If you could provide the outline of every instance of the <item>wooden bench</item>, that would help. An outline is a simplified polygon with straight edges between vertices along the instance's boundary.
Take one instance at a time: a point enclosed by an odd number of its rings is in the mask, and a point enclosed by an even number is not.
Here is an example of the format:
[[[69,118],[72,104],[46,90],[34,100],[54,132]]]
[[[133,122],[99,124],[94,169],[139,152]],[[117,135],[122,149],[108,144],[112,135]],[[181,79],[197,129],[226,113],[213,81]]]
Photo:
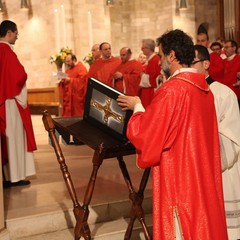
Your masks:
[[[53,115],[59,116],[60,112],[60,105],[59,92],[58,87],[50,87],[48,88],[44,88],[28,89],[28,102],[31,114],[42,114],[44,110],[49,110],[47,111]]]

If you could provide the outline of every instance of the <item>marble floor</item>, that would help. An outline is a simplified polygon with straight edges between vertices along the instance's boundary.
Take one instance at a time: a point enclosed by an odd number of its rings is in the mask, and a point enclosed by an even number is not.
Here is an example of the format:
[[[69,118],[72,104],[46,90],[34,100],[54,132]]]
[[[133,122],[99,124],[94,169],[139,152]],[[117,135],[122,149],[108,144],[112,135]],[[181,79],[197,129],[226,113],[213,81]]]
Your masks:
[[[52,211],[63,210],[72,208],[72,203],[65,184],[53,149],[48,142],[48,136],[42,124],[41,116],[33,114],[32,118],[38,149],[34,154],[36,166],[36,175],[29,178],[31,182],[31,186],[21,187],[15,187],[4,190],[4,199],[5,217],[7,221],[12,219],[21,218],[31,215],[38,214],[43,214]],[[106,159],[103,163],[99,171],[91,203],[91,205],[124,200],[128,198],[128,190],[125,182],[123,178],[116,159]],[[62,150],[66,160],[80,203],[83,198],[92,168],[92,162],[93,150],[86,146],[65,145],[61,144]],[[135,162],[135,154],[124,158],[132,180],[133,185],[138,188],[142,175],[143,171],[137,168]],[[145,191],[145,196],[151,196],[151,178],[150,178]]]

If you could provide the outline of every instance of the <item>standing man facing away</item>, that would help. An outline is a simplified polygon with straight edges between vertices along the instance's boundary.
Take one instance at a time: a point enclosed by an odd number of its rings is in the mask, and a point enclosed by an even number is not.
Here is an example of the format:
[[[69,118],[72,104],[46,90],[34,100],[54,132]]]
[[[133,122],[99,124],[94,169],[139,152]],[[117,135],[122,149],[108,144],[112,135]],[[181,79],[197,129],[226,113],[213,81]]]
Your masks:
[[[230,88],[214,80],[209,76],[208,71],[210,63],[210,59],[208,51],[205,47],[199,45],[195,45],[195,58],[192,66],[197,69],[199,73],[204,73],[207,82],[214,96],[214,100],[218,123],[218,132],[219,132],[222,172],[223,188],[225,208],[229,240],[235,240],[240,238],[240,218],[239,214],[240,210],[240,171],[239,173],[240,165],[240,117],[237,96]]]
[[[159,58],[157,54],[155,52],[155,44],[154,40],[150,39],[143,39],[142,42],[142,48],[141,48],[143,53],[147,58],[147,62],[146,67],[141,77],[140,85],[141,89],[140,96],[143,106],[146,107],[150,104],[153,98],[154,94],[154,90],[157,86],[157,79],[160,74],[161,70],[159,64]]]
[[[216,80],[220,82],[222,82],[224,78],[224,70],[223,59],[217,53],[212,51],[209,47],[210,47],[209,37],[207,32],[198,32],[197,37],[197,44],[205,47],[208,49],[210,56],[210,63],[209,74]]]
[[[86,80],[87,69],[86,68],[81,62],[77,62],[77,59],[75,55],[71,53],[67,55],[65,59],[65,63],[67,67],[66,71],[67,77],[61,80],[59,84],[60,96],[61,94],[62,102],[62,116],[83,116],[85,97],[87,83]]]
[[[30,181],[24,179],[28,176],[36,174],[34,161],[32,152],[36,149],[36,145],[32,126],[31,117],[27,102],[27,89],[26,87],[27,75],[24,69],[13,50],[12,44],[14,45],[18,37],[18,32],[17,25],[13,22],[5,19],[0,26],[0,124],[2,149],[3,179],[6,179],[3,183],[4,187],[20,186],[29,185]]]
[[[125,109],[133,109],[134,113],[130,119],[127,130],[127,136],[134,145],[138,154],[137,163],[139,167],[144,168],[153,167],[153,240],[189,239],[206,240],[227,240],[227,233],[223,199],[220,155],[217,122],[213,96],[203,74],[197,73],[195,69],[189,68],[194,59],[194,46],[191,38],[181,30],[174,30],[166,33],[157,39],[161,61],[161,67],[166,76],[171,76],[156,91],[151,103],[145,111],[138,97],[118,96],[119,105]]]
[[[112,83],[113,88],[114,88],[130,96],[139,96],[140,87],[139,89],[139,87],[140,79],[142,71],[142,64],[135,59],[131,59],[132,53],[131,49],[127,47],[123,47],[120,51],[121,63],[116,69],[114,73],[111,77],[110,82],[112,79],[113,85]]]
[[[112,55],[111,50],[111,46],[109,43],[105,42],[104,42],[100,44],[100,49],[102,57],[98,60],[93,62],[93,64],[91,64],[89,71],[87,75],[87,78],[91,78],[92,77],[97,79],[110,86],[112,85],[112,81],[111,83],[110,78],[111,75],[115,70],[117,66],[121,63],[120,59],[113,56]]]

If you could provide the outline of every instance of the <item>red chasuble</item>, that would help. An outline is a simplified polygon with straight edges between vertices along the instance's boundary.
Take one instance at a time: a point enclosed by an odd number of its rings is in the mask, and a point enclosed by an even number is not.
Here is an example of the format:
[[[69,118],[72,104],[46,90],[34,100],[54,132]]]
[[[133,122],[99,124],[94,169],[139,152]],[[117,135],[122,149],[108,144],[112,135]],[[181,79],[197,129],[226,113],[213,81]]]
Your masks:
[[[121,62],[122,61],[118,58],[112,56],[109,59],[105,60],[101,58],[91,64],[89,71],[87,75],[87,78],[91,78],[92,77],[97,79],[110,86],[112,86],[112,81],[110,81],[110,75],[115,72],[115,70],[117,67]]]
[[[23,67],[19,61],[16,55],[12,50],[8,44],[4,43],[0,43],[0,128],[1,134],[5,135],[6,126],[6,122],[5,101],[8,99],[14,98],[16,96],[20,93],[23,87],[27,80],[27,75]],[[36,145],[33,130],[30,112],[28,106],[24,108],[16,101],[17,106],[22,119],[23,124],[26,131],[27,141],[27,149],[30,153],[30,151],[36,150]]]
[[[70,81],[66,83],[60,83],[59,86],[60,92],[62,99],[62,116],[82,116],[84,111],[84,106],[85,98],[87,83],[86,78],[87,70],[84,65],[80,62],[78,62],[73,68],[69,69],[66,70],[66,74],[70,77]]]
[[[130,119],[128,124],[127,135],[129,139],[136,147],[138,156],[137,164],[142,168],[153,167],[153,240],[173,240],[175,235],[175,221],[179,224],[181,233],[185,240],[228,240],[223,200],[221,166],[219,144],[217,123],[213,95],[209,90],[203,74],[184,72],[174,76],[162,85],[156,92],[151,104],[147,107],[145,112],[136,112]]]
[[[240,98],[240,91],[239,87],[234,87],[233,84],[235,84],[237,81],[237,72],[240,72],[240,55],[238,54],[236,54],[232,60],[230,60],[224,59],[224,66],[225,64],[224,71],[224,79],[223,84],[227,85],[230,88],[235,92],[239,100]]]
[[[143,106],[146,107],[150,104],[153,98],[154,94],[154,88],[156,88],[156,80],[157,78],[160,74],[161,69],[159,65],[159,59],[158,55],[155,55],[154,57],[149,60],[147,65],[146,66],[145,73],[149,75],[149,82],[151,86],[152,87],[146,88],[141,88],[141,91],[140,96]]]
[[[215,52],[211,52],[210,55],[210,61],[209,74],[213,79],[217,81],[222,82],[224,77],[224,66],[223,59]]]
[[[116,69],[115,72],[120,72],[123,74],[123,78],[121,79],[114,80],[112,76],[111,77],[110,82],[112,79],[113,83],[113,87],[119,91],[120,91],[130,96],[139,96],[140,87],[139,89],[140,78],[142,70],[142,64],[136,60],[134,59],[132,60],[130,60],[125,63],[121,63]]]

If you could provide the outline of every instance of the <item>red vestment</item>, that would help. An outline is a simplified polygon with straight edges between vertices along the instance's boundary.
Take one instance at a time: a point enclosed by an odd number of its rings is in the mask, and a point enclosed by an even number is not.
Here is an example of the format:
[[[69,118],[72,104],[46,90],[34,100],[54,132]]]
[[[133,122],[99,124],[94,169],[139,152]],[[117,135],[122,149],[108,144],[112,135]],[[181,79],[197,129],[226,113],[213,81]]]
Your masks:
[[[92,77],[97,79],[110,86],[112,86],[112,82],[110,80],[110,75],[115,72],[115,70],[117,67],[121,62],[121,60],[113,56],[106,60],[101,58],[96,61],[92,62],[94,63],[90,65],[90,67],[89,71],[87,75],[87,78],[91,78]]]
[[[233,90],[236,94],[238,98],[239,100],[240,98],[240,91],[239,87],[232,86],[237,82],[237,72],[240,72],[240,55],[238,54],[236,54],[233,59],[229,60],[228,59],[224,59],[224,80],[222,83],[226,85]]]
[[[153,240],[173,240],[175,228],[174,222],[178,220],[184,239],[201,240],[228,240],[227,234],[223,200],[221,166],[219,144],[217,123],[213,96],[209,89],[203,74],[184,72],[174,76],[162,85],[156,92],[151,104],[147,107],[145,112],[136,112],[130,119],[127,130],[127,136],[136,148],[138,157],[138,165],[142,168],[153,167]]]
[[[85,66],[80,62],[79,62],[72,68],[66,69],[66,73],[70,79],[70,81],[66,83],[60,83],[59,86],[62,99],[62,116],[82,116],[84,111],[84,106],[86,90],[87,85],[86,78],[87,70]]]
[[[210,59],[209,74],[213,79],[217,81],[222,82],[224,77],[224,68],[223,59],[215,52],[211,52],[210,55]]]
[[[113,80],[113,87],[119,91],[120,91],[130,96],[139,96],[139,92],[140,90],[139,86],[140,80],[140,75],[142,71],[142,64],[136,60],[134,59],[120,64],[116,69],[115,72],[121,72],[123,75],[123,77],[124,78],[115,80],[111,75],[111,79],[109,81]]]
[[[0,43],[0,129],[1,135],[5,136],[6,124],[6,117],[5,100],[15,98],[21,91],[25,84],[27,80],[27,75],[23,67],[19,61],[16,55],[7,43]],[[24,128],[26,132],[27,142],[27,150],[30,152],[36,150],[36,144],[34,136],[31,117],[28,105],[24,109],[15,99],[19,112],[21,116]],[[2,142],[3,146],[2,153],[5,157],[2,159],[6,159],[7,151],[6,147],[6,143]],[[1,140],[5,141],[5,137]]]
[[[144,73],[148,75],[149,75],[149,82],[151,86],[146,88],[141,88],[140,92],[140,96],[143,106],[146,107],[150,104],[153,98],[154,94],[154,88],[157,88],[156,81],[157,78],[160,74],[161,69],[159,65],[159,60],[160,60],[157,54],[155,54],[148,62],[145,69]]]

